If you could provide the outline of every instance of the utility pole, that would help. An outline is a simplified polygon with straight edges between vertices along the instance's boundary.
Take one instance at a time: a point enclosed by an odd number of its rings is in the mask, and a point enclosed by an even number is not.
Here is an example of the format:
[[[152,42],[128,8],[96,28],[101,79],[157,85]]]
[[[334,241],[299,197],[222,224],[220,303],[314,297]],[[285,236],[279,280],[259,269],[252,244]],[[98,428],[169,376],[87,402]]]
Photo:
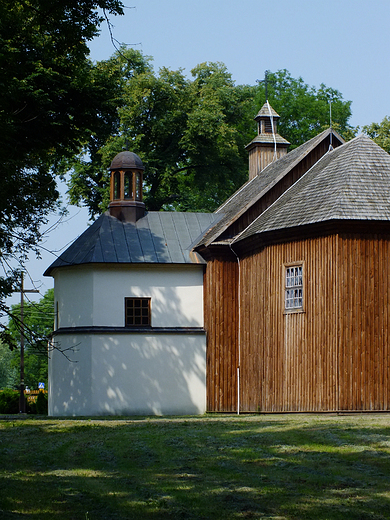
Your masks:
[[[24,382],[24,293],[38,293],[39,291],[34,289],[24,290],[24,276],[22,271],[21,276],[21,283],[20,288],[21,298],[20,321],[20,378],[20,388],[19,407],[20,413],[26,413],[26,404],[24,392],[25,387]],[[19,292],[18,290],[14,292]]]

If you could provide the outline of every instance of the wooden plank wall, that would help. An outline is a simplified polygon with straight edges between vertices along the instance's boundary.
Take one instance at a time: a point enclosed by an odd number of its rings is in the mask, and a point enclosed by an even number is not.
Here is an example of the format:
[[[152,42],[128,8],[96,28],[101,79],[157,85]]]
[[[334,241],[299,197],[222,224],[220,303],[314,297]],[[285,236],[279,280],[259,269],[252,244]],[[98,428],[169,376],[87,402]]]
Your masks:
[[[240,395],[241,411],[285,411],[390,410],[389,326],[390,322],[390,275],[389,271],[390,237],[373,237],[346,235],[335,235],[269,246],[256,254],[241,260],[241,340]],[[284,263],[304,261],[304,313],[284,314]]]
[[[344,290],[341,296],[340,306],[342,310],[341,317],[339,356],[340,364],[339,374],[340,382],[340,410],[390,410],[390,400],[389,334],[390,316],[390,303],[389,299],[390,283],[389,265],[390,253],[390,236],[376,236],[368,237],[344,234],[339,237],[339,281]]]
[[[327,411],[337,409],[337,396],[335,390],[337,383],[337,361],[338,314],[337,293],[332,290],[337,284],[336,258],[337,254],[337,237],[323,237],[269,246],[257,254],[241,260],[241,361],[240,375],[241,397],[241,411]],[[304,313],[284,314],[284,263],[304,261]]]
[[[261,172],[267,165],[285,155],[286,155],[287,151],[286,147],[282,148],[278,147],[275,154],[275,150],[273,142],[271,145],[254,146],[249,152],[249,180],[250,180]]]
[[[237,371],[238,361],[237,357],[238,335],[238,267],[236,259],[214,258],[208,262],[205,274],[204,285],[205,319],[205,326],[207,337],[207,411],[226,412],[236,411],[237,403]]]

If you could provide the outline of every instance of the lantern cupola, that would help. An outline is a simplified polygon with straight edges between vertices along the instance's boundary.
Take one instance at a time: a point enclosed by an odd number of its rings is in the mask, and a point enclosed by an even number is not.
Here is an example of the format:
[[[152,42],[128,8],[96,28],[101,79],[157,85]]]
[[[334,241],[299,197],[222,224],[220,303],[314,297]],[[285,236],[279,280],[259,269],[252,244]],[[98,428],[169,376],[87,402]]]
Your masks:
[[[124,151],[115,156],[110,166],[111,175],[110,192],[110,200],[109,209],[110,215],[115,217],[124,222],[135,222],[140,218],[144,216],[145,210],[145,205],[142,200],[142,191],[144,166],[139,156],[132,152]]]
[[[280,117],[273,108],[269,104],[267,100],[254,119],[258,125],[258,134],[246,147],[249,153],[249,179],[253,178],[257,175],[269,164],[287,153],[287,149],[290,143],[277,133],[277,123]]]

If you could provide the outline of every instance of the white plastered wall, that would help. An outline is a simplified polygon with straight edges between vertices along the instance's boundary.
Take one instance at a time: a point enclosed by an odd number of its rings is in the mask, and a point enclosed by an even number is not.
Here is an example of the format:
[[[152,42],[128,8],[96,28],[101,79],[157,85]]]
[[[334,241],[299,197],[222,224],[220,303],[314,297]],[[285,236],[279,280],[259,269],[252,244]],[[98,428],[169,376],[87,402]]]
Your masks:
[[[205,412],[206,403],[205,384],[205,356],[206,352],[205,337],[201,335],[178,335],[162,334],[154,336],[138,335],[118,335],[59,335],[57,339],[64,348],[75,346],[74,352],[68,351],[69,358],[73,361],[65,361],[61,352],[53,352],[50,364],[49,414],[54,416],[73,415],[115,415],[138,414],[156,415],[185,414],[200,414]]]
[[[49,415],[153,414],[195,414],[204,413],[206,405],[206,339],[204,334],[143,333],[84,334],[79,330],[72,334],[58,334],[55,339],[60,349],[66,349],[69,360],[57,351],[53,352],[49,364]],[[152,327],[203,327],[203,267],[198,265],[160,266],[149,266],[89,267],[60,269],[55,274],[55,298],[59,305],[59,327],[101,326],[124,327],[124,298],[134,296],[151,296]]]
[[[151,297],[152,327],[203,327],[203,265],[148,265],[104,267],[75,267],[58,269],[55,273],[55,299],[58,304],[58,327],[91,326],[124,326],[124,305],[125,297]]]

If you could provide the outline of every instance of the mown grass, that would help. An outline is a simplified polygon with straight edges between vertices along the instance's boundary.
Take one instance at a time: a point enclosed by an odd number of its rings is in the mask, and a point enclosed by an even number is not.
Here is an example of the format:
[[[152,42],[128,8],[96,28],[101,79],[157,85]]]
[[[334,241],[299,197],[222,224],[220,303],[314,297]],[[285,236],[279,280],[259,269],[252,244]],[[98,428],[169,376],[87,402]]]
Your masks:
[[[334,416],[283,415],[263,416],[209,416],[186,418],[136,418],[94,419],[10,418],[0,421],[0,519],[28,518],[33,519],[84,520],[107,519],[236,519],[245,518],[280,519],[390,519],[390,415]]]

